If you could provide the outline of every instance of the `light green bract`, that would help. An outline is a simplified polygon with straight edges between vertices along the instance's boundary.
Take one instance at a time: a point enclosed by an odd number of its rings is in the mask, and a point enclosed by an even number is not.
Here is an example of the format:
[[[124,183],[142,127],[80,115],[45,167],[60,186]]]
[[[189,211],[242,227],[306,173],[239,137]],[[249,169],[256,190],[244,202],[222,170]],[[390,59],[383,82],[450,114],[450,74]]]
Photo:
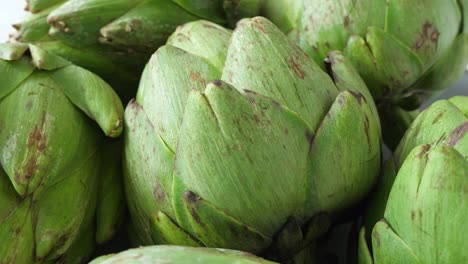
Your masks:
[[[214,0],[64,0],[28,0],[27,8],[31,13],[24,21],[16,25],[19,33],[13,38],[22,42],[33,43],[97,74],[102,77],[112,85],[123,98],[133,98],[143,66],[155,50],[166,42],[168,36],[181,24],[200,19],[205,19],[224,25],[233,24],[240,18],[258,14],[260,6],[259,0],[240,0],[234,1]]]
[[[119,144],[106,140],[104,136],[116,137],[121,134],[123,126],[123,106],[112,88],[97,76],[33,45],[19,44],[0,44],[0,241],[0,263],[29,263],[56,262],[77,263],[84,261],[96,244],[107,241],[117,229],[123,214],[122,201],[123,190],[120,175]]]
[[[338,51],[329,54],[326,65],[331,77],[323,71],[268,20],[259,17],[242,21],[234,32],[206,21],[198,21],[181,26],[153,56],[145,68],[136,99],[127,106],[125,121],[125,155],[124,160],[125,186],[137,245],[170,244],[238,249],[281,261],[292,256],[325,232],[337,213],[361,200],[372,186],[380,165],[380,130],[377,112],[369,92],[356,72]]]
[[[359,263],[466,263],[468,259],[467,244],[465,235],[468,231],[468,177],[468,97],[459,96],[446,100],[437,101],[418,116],[408,130],[398,147],[393,158],[387,162],[380,179],[365,218],[366,225],[361,231],[359,246]]]
[[[322,61],[331,50],[340,50],[358,70],[375,99],[382,117],[383,126],[390,124],[387,128],[383,129],[385,142],[393,147],[397,145],[409,123],[405,120],[414,118],[414,114],[406,114],[402,111],[418,109],[419,105],[439,90],[447,88],[461,77],[468,61],[468,1],[464,0],[335,0],[331,1],[317,0],[264,0],[264,15],[273,21],[294,41],[318,62]],[[396,126],[390,125],[395,122]]]
[[[144,247],[132,249],[126,251],[111,255],[99,257],[91,262],[90,264],[98,264],[127,263],[138,264],[161,263],[184,264],[275,264],[275,262],[268,261],[257,257],[251,254],[233,250],[210,248],[201,248],[174,246],[147,246],[149,247]]]

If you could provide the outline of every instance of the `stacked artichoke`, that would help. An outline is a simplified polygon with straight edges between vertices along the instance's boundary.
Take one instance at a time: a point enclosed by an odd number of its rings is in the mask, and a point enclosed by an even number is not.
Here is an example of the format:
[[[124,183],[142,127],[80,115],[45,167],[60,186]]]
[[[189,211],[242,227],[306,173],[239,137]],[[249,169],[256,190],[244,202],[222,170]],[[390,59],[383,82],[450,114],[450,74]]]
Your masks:
[[[116,233],[126,233],[134,249],[97,258],[92,263],[403,263],[468,263],[464,234],[468,231],[468,97],[460,96],[438,101],[420,113],[419,104],[460,77],[468,60],[466,0],[332,0],[27,0],[28,15],[7,44],[0,45],[0,263],[83,263],[104,253],[116,253],[123,241],[114,239]],[[382,131],[386,144],[396,151],[382,163]]]
[[[331,77],[324,72],[269,21],[260,17],[242,22],[233,33],[207,21],[193,22],[180,27],[154,55],[145,68],[136,99],[127,106],[125,118],[125,187],[136,240],[139,244],[170,244],[232,248],[264,255],[283,261],[293,256],[326,231],[330,221],[338,217],[339,212],[360,201],[370,189],[379,170],[380,158],[380,129],[375,106],[361,79],[340,53],[331,53],[326,61]]]
[[[103,243],[110,239],[117,229],[123,215],[122,190],[120,174],[119,143],[106,140],[104,136],[117,137],[122,132],[123,106],[112,88],[97,76],[88,71],[33,45],[21,44],[0,44],[0,51],[0,195],[0,236],[2,240],[0,263],[24,263],[56,261],[73,262],[84,260],[92,252],[95,243]]]
[[[96,73],[111,83],[117,91],[125,100],[133,97],[143,66],[155,50],[162,45],[179,24],[200,19],[207,19],[223,25],[232,25],[241,17],[254,15],[259,12],[260,4],[259,0],[243,0],[239,1],[209,0],[200,1],[184,0],[28,0],[27,10],[32,13],[23,21],[15,25],[19,32],[12,37],[17,41],[33,43]]]
[[[330,50],[341,50],[356,67],[376,100],[383,122],[385,142],[394,148],[417,113],[412,112],[437,91],[446,88],[461,76],[468,61],[468,2],[464,0],[338,0],[334,1],[312,0],[265,0],[264,15],[279,25],[281,29],[313,58],[317,61],[322,61]]]

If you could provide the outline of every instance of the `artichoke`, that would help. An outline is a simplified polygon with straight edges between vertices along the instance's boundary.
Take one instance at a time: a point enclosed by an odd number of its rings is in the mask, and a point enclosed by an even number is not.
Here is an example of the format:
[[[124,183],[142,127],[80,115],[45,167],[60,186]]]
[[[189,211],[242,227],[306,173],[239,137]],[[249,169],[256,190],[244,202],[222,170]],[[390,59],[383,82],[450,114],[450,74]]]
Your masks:
[[[91,262],[90,264],[132,263],[137,264],[151,263],[198,264],[270,264],[274,264],[274,262],[268,261],[257,257],[251,254],[239,251],[225,249],[207,248],[201,248],[174,246],[149,246],[139,248],[131,249],[117,254],[99,257]]]
[[[431,263],[464,263],[468,262],[467,243],[464,235],[468,230],[468,205],[467,201],[468,179],[468,97],[459,96],[436,102],[418,116],[408,130],[398,147],[392,159],[388,161],[371,202],[365,219],[366,225],[361,231],[359,250],[360,263]]]
[[[95,244],[107,241],[117,229],[123,214],[123,192],[119,158],[120,143],[106,139],[105,135],[114,138],[121,134],[123,126],[123,107],[118,97],[109,85],[92,73],[33,45],[19,44],[0,44],[0,238],[2,242],[0,249],[0,263],[15,263],[56,262],[81,263],[92,251]]]
[[[384,129],[384,139],[390,146],[395,147],[409,124],[406,120],[412,120],[415,114],[405,114],[404,110],[415,110],[425,100],[438,90],[449,87],[451,83],[461,77],[468,58],[468,2],[464,0],[419,0],[415,1],[405,0],[338,0],[334,1],[312,0],[265,0],[264,15],[272,20],[309,54],[317,61],[322,61],[330,50],[341,50],[356,67],[376,100],[383,122],[397,122],[402,119],[402,124],[392,128],[391,133]]]
[[[380,130],[377,112],[369,92],[355,70],[338,51],[330,53],[326,63],[329,75],[323,71],[273,24],[263,17],[242,20],[234,32],[207,21],[192,22],[179,27],[169,39],[167,45],[159,48],[145,67],[136,98],[127,107],[124,122],[124,181],[132,223],[133,240],[136,245],[171,244],[238,249],[282,261],[306,247],[317,237],[326,231],[330,222],[339,217],[341,212],[364,197],[373,184],[379,170],[380,156]]]
[[[112,84],[123,98],[133,98],[135,91],[130,87],[137,87],[142,68],[155,50],[166,42],[167,38],[175,29],[178,25],[203,18],[225,25],[234,23],[240,17],[253,15],[258,12],[260,5],[259,0],[226,1],[218,0],[195,1],[191,0],[28,0],[27,10],[32,13],[22,22],[16,25],[19,32],[13,37],[17,41],[34,43],[42,48],[55,53],[99,75]]]

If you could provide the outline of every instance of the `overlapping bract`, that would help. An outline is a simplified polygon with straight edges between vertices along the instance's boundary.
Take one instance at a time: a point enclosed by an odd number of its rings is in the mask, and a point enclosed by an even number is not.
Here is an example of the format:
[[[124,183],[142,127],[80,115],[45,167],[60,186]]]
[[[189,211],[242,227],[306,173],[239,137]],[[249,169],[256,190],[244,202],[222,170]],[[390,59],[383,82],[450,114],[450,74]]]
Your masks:
[[[155,50],[166,42],[167,38],[175,29],[178,25],[191,21],[201,19],[207,19],[223,25],[232,24],[240,17],[255,15],[259,9],[259,0],[226,1],[222,0],[205,0],[201,1],[185,0],[29,0],[27,9],[33,13],[21,23],[16,26],[20,32],[13,38],[18,41],[34,43],[42,48],[55,53],[69,60],[78,65],[88,69],[109,81],[122,97],[126,99],[134,96],[135,91],[133,87],[137,87],[142,68]]]
[[[229,264],[233,263],[242,264],[274,264],[275,262],[268,261],[257,257],[251,254],[233,250],[226,249],[204,248],[199,248],[175,246],[149,246],[129,250],[113,255],[103,256],[92,261],[91,264],[121,263],[122,261],[126,263],[130,261],[134,264],[159,263],[195,264]]]
[[[436,102],[418,116],[408,130],[398,147],[393,158],[387,162],[374,196],[369,198],[371,202],[365,219],[366,225],[360,234],[360,263],[432,263],[462,263],[468,260],[466,249],[467,243],[463,234],[468,231],[468,201],[467,197],[468,181],[468,97],[459,96]],[[367,248],[372,244],[372,252]]]
[[[117,229],[123,214],[123,192],[120,171],[120,145],[110,141],[103,136],[116,137],[121,134],[123,125],[123,106],[112,88],[101,79],[88,71],[32,45],[20,44],[0,44],[0,238],[2,242],[0,249],[0,263],[62,262],[73,263],[84,262],[93,249],[95,244],[107,241]]]
[[[323,71],[268,20],[260,17],[242,21],[234,33],[207,21],[198,21],[181,26],[153,56],[145,68],[136,99],[129,104],[126,110],[125,124],[124,179],[136,244],[171,244],[230,248],[242,250],[281,260],[287,259],[305,247],[326,230],[336,213],[358,202],[370,189],[379,170],[380,154],[380,128],[377,113],[370,94],[356,72],[340,53],[334,52],[328,56],[326,66],[331,77]]]
[[[359,71],[373,95],[379,108],[384,126],[388,124],[384,130],[384,138],[389,145],[395,148],[413,116],[402,110],[415,110],[425,100],[439,90],[446,88],[460,78],[468,61],[468,29],[467,18],[468,2],[464,0],[342,0],[333,1],[311,0],[265,0],[264,15],[272,20],[310,55],[317,61],[322,61],[330,50],[341,50]],[[392,133],[385,135],[390,129]],[[396,122],[397,126],[391,124]]]

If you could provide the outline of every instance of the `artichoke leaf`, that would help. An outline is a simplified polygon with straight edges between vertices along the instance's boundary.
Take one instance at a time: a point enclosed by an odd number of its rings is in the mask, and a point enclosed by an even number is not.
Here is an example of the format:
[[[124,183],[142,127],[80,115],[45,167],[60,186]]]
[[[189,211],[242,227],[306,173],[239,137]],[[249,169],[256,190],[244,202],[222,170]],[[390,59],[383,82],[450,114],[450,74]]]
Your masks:
[[[423,263],[415,254],[411,249],[392,229],[384,220],[380,220],[375,226],[372,233],[372,244],[374,260],[374,263],[398,263],[419,264]]]
[[[111,87],[96,75],[78,66],[71,65],[58,70],[51,73],[51,78],[61,85],[62,90],[66,95],[76,106],[82,110],[92,119],[96,121],[107,136],[112,137],[117,137],[121,134],[123,126],[123,106],[118,96]]]
[[[311,138],[309,152],[310,166],[307,188],[307,195],[305,211],[312,213],[316,212],[320,209],[329,212],[343,209],[362,199],[364,194],[369,191],[379,170],[380,158],[380,135],[378,122],[374,118],[369,106],[362,95],[351,91],[341,91],[316,132],[315,136]],[[356,180],[353,175],[359,177],[360,183],[356,184]],[[332,166],[334,171],[328,170]],[[341,137],[336,137],[337,133]],[[343,140],[347,141],[346,145]]]
[[[173,34],[167,39],[167,44],[184,50],[190,53],[206,59],[209,62],[217,69],[222,69],[225,63],[226,55],[232,34],[232,31],[212,23],[205,20],[199,20],[179,26]]]
[[[174,30],[178,26],[187,22],[196,20],[197,17],[189,13],[171,1],[144,1],[132,8],[127,12],[99,30],[101,36],[99,40],[101,43],[119,48],[133,49],[137,51],[148,52],[154,52],[156,47],[163,45],[168,37]]]
[[[167,215],[160,211],[158,211],[151,216],[151,227],[153,243],[160,244],[184,245],[187,246],[203,246],[200,242],[195,239],[189,234],[183,230],[172,221]]]
[[[304,212],[291,210],[299,207],[305,198],[302,191],[298,190],[296,186],[305,186],[306,181],[308,140],[313,133],[306,123],[293,112],[270,99],[251,92],[245,96],[232,87],[219,80],[209,84],[204,93],[194,90],[190,93],[180,132],[175,164],[175,179],[182,181],[183,185],[190,186],[190,190],[217,208],[224,208],[225,213],[271,238],[291,216],[303,217]],[[273,186],[277,191],[272,193],[269,186]],[[203,175],[210,175],[210,179],[204,179]],[[213,164],[207,167],[203,164]],[[280,197],[290,197],[285,199]]]
[[[335,97],[338,93],[338,89],[334,90],[335,86],[329,76],[324,72],[302,51],[296,46],[269,21],[264,18],[256,17],[240,25],[233,34],[224,67],[222,80],[231,84],[240,91],[250,90],[271,98],[295,112],[308,123],[311,127],[316,128],[330,107]],[[323,87],[331,87],[326,89]]]

